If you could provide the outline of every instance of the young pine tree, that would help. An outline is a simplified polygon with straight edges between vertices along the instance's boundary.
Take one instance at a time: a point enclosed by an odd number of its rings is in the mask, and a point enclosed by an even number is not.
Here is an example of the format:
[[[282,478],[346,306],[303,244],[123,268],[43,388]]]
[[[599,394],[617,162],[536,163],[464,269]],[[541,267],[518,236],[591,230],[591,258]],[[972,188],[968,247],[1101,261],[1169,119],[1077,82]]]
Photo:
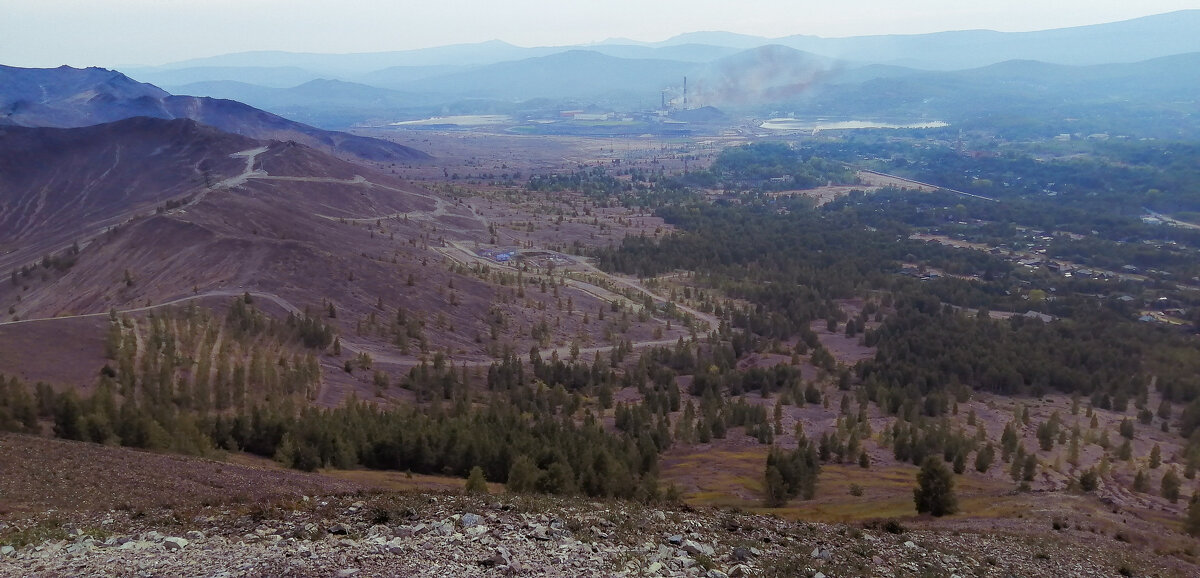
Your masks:
[[[1149,481],[1143,469],[1139,469],[1134,479],[1132,487],[1133,491],[1141,493],[1145,493],[1149,488]]]
[[[1174,467],[1171,465],[1163,476],[1161,482],[1161,495],[1172,503],[1176,503],[1180,496],[1180,491],[1181,481]]]
[[[480,466],[474,466],[470,471],[465,487],[466,494],[487,494],[488,492],[486,481],[483,470]]]
[[[974,465],[975,469],[980,473],[984,473],[989,469],[994,457],[994,446],[989,442],[986,446],[977,452]]]
[[[1185,518],[1183,524],[1185,532],[1193,536],[1200,536],[1200,492],[1196,492],[1192,496],[1185,514]]]
[[[914,499],[918,513],[929,513],[936,517],[953,514],[958,510],[957,499],[954,490],[953,474],[944,464],[942,460],[935,456],[929,456],[925,460],[920,471],[917,475],[917,486],[914,490]]]

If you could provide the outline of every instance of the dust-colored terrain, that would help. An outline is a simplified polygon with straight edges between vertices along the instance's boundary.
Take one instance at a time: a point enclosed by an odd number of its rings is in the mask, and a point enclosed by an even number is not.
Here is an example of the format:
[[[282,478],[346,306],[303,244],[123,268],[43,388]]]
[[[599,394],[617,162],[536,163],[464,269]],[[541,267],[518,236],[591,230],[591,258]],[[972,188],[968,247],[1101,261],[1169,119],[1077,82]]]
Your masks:
[[[1166,556],[1102,535],[1084,523],[1049,532],[1036,515],[1017,523],[990,524],[958,519],[887,525],[873,523],[848,525],[793,521],[732,510],[541,497],[398,492],[317,474],[301,474],[265,467],[151,454],[81,443],[0,435],[0,484],[5,496],[0,515],[0,574],[17,576],[102,575],[196,575],[487,576],[513,574],[532,576],[694,575],[765,576],[829,575],[838,576],[956,575],[1005,576],[1195,575],[1196,565],[1178,556]],[[37,469],[11,467],[23,462]]]
[[[366,488],[362,484],[282,469],[144,452],[100,445],[3,433],[0,437],[0,517],[12,519],[55,512],[103,512],[113,510],[143,510],[168,507],[191,507],[203,504],[249,504],[314,493],[342,493]]]
[[[1100,462],[1102,431],[1118,444],[1117,423],[1137,413],[1094,409],[1097,425],[1063,396],[1022,399],[975,395],[946,419],[949,428],[982,428],[986,440],[998,444],[1003,428],[1028,407],[1030,420],[1017,433],[1040,464],[1037,477],[1021,492],[998,455],[990,470],[957,475],[962,514],[937,522],[917,516],[911,496],[916,467],[896,460],[883,432],[896,421],[872,403],[863,410],[872,434],[860,441],[871,466],[863,470],[854,460],[824,465],[815,499],[772,510],[762,509],[764,460],[769,447],[736,428],[709,443],[677,443],[661,456],[659,479],[681,488],[685,502],[857,526],[800,524],[721,511],[671,511],[654,525],[623,536],[610,528],[653,513],[628,503],[595,506],[622,513],[607,523],[582,515],[577,502],[521,502],[439,502],[390,491],[457,491],[462,480],[363,471],[299,474],[241,457],[212,462],[17,436],[0,437],[5,529],[43,525],[47,508],[65,512],[77,530],[90,520],[141,548],[105,561],[106,546],[77,547],[68,558],[68,527],[42,541],[44,556],[23,549],[16,559],[52,576],[78,558],[79,568],[98,573],[138,562],[151,573],[186,573],[209,559],[191,549],[172,563],[163,545],[145,533],[202,532],[197,541],[239,573],[387,572],[401,555],[444,564],[437,572],[490,573],[481,563],[504,545],[535,563],[492,563],[546,575],[650,574],[650,568],[681,575],[702,562],[668,541],[676,532],[714,545],[714,570],[783,575],[1051,574],[1108,575],[1121,570],[1195,575],[1192,540],[1178,531],[1192,481],[1177,502],[1129,488],[1138,469],[1148,469],[1155,489],[1167,467],[1182,468],[1182,439],[1162,431],[1162,418],[1137,426],[1129,462],[1115,463],[1095,493],[1077,493],[1070,481]],[[645,280],[604,274],[580,254],[632,234],[654,237],[671,228],[646,212],[599,206],[578,193],[526,194],[521,186],[530,173],[603,165],[674,167],[705,162],[721,145],[630,139],[551,139],[467,133],[407,133],[445,161],[436,165],[350,164],[294,142],[236,142],[220,150],[220,169],[194,187],[105,206],[111,213],[72,217],[87,235],[72,267],[37,267],[0,284],[0,303],[9,310],[0,327],[0,372],[62,388],[89,388],[106,362],[103,337],[111,310],[136,325],[171,308],[197,305],[220,312],[235,298],[247,296],[274,318],[308,312],[337,328],[343,353],[317,351],[323,376],[314,403],[333,407],[352,395],[378,403],[413,402],[413,393],[396,387],[382,392],[367,371],[344,371],[349,359],[364,353],[393,380],[438,353],[463,371],[472,387],[483,388],[486,369],[506,348],[588,360],[626,339],[638,350],[706,335],[721,322],[703,311],[687,270]],[[740,360],[739,369],[796,364],[802,378],[820,390],[822,402],[782,405],[779,395],[746,394],[745,402],[779,413],[776,446],[795,448],[797,424],[811,440],[838,428],[843,400],[857,411],[855,391],[838,391],[836,371],[816,368],[810,355],[793,354],[794,341]],[[875,355],[861,340],[818,321],[810,325],[822,346],[842,368]],[[1068,431],[1078,423],[1083,440],[1078,463],[1069,463],[1063,443],[1039,451],[1035,428],[1057,411]],[[913,547],[882,531],[856,535],[859,525],[893,517],[916,529]],[[402,313],[418,318],[423,339],[397,341],[387,324]],[[467,509],[489,512],[489,531],[473,536],[457,525]],[[686,319],[639,315],[646,302],[665,303],[671,294]],[[398,502],[415,512],[403,522],[375,523],[368,512],[399,510]],[[548,541],[534,534],[557,518],[581,525]],[[189,174],[198,158],[178,154],[162,168]],[[440,527],[450,519],[449,534],[406,533],[397,525]],[[765,553],[740,560],[732,547],[751,544]],[[639,401],[637,387],[615,392],[618,404]],[[1162,449],[1163,465],[1150,469],[1146,459],[1155,443]],[[837,302],[849,317],[859,315],[862,300]],[[872,188],[898,184],[876,174],[864,180]],[[615,410],[596,410],[602,423],[614,429]],[[324,528],[343,523],[353,531],[330,538]],[[388,492],[352,498],[342,495],[369,488]],[[812,548],[832,548],[829,559],[811,555]],[[731,518],[751,536],[727,528]],[[95,519],[69,513],[75,510],[95,512]],[[675,381],[686,393],[690,376]],[[122,175],[137,169],[117,163]]]
[[[196,187],[183,195],[167,191],[146,201],[160,209],[149,213],[136,201],[105,204],[123,224],[101,233],[101,223],[79,220],[80,231],[94,231],[67,269],[35,267],[0,286],[0,302],[8,306],[7,332],[43,334],[79,315],[96,321],[108,313],[147,315],[167,304],[214,304],[248,292],[268,300],[279,315],[323,312],[331,306],[338,314],[328,319],[342,336],[347,355],[369,354],[377,367],[398,377],[437,351],[456,364],[487,366],[506,345],[523,352],[535,345],[563,356],[576,346],[586,358],[615,344],[602,336],[619,321],[621,339],[638,344],[669,343],[688,332],[684,323],[669,329],[662,318],[630,319],[645,291],[629,280],[612,283],[581,259],[543,249],[563,249],[613,243],[625,234],[663,230],[661,220],[620,210],[590,207],[580,198],[558,198],[521,204],[494,197],[454,197],[428,190],[381,171],[335,159],[319,151],[289,142],[258,143],[242,139],[218,151],[224,171],[196,177]],[[24,336],[3,349],[1,370],[56,384],[81,385],[102,366],[92,349],[68,369],[51,361],[72,353],[65,341],[37,350],[34,336]],[[340,370],[344,360],[322,356],[327,374],[318,402],[334,406],[351,393],[370,399],[377,393],[368,372],[352,376]],[[401,310],[417,316],[422,326],[422,348],[397,346],[384,329]],[[504,264],[483,255],[483,248],[507,246],[525,247],[522,258]],[[193,171],[197,160],[178,155],[161,158],[163,173]],[[199,138],[216,138],[199,129],[181,133],[174,147],[205,149]],[[558,222],[538,214],[548,207],[579,212]],[[81,151],[101,137],[86,131],[73,133]],[[128,157],[115,165],[125,172],[135,171],[136,162]],[[549,334],[534,339],[534,326],[549,327]],[[167,128],[184,121],[143,121]],[[574,262],[580,266],[552,268],[554,261]],[[22,368],[25,354],[39,360]],[[624,311],[609,311],[616,301]]]

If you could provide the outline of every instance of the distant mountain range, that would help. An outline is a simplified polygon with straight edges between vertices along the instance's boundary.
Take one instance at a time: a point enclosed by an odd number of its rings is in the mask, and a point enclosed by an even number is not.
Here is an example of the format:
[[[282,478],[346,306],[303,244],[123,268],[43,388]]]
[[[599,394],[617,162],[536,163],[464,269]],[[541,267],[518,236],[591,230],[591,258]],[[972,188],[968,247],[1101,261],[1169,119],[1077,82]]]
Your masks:
[[[751,116],[780,114],[943,120],[961,125],[973,119],[1015,116],[1041,123],[1069,118],[1119,118],[1150,136],[1171,135],[1174,128],[1195,126],[1200,81],[1195,54],[1200,54],[1200,10],[1188,10],[1115,23],[1026,33],[1005,33],[982,30],[930,34],[836,38],[797,36],[769,39],[722,32],[695,32],[652,44],[616,39],[588,46],[522,48],[498,41],[405,51],[338,55],[277,52],[249,52],[193,60],[160,67],[125,71],[147,85],[103,69],[25,71],[0,67],[0,123],[54,126],[79,126],[141,115],[163,118],[191,118],[249,137],[292,140],[372,160],[418,158],[420,154],[400,146],[326,130],[450,114],[507,114],[537,119],[564,109],[647,111],[665,104],[673,110],[711,106]]]
[[[1185,10],[1111,23],[1029,32],[1000,32],[988,30],[971,30],[908,35],[888,35],[833,38],[799,35],[770,39],[719,32],[686,34],[649,46],[658,47],[697,43],[748,48],[769,44],[777,44],[832,58],[865,64],[892,64],[927,70],[951,70],[975,68],[1010,60],[1035,60],[1049,63],[1080,66],[1141,61],[1164,56],[1200,51],[1200,10]]]
[[[1101,119],[1088,125],[1091,132],[1115,131],[1148,136],[1170,136],[1196,125],[1200,90],[1200,52],[1168,56],[1142,62],[1079,66],[1016,59],[969,70],[929,71],[884,64],[860,65],[776,45],[745,50],[706,63],[621,58],[580,50],[471,68],[395,83],[403,91],[336,80],[314,80],[292,88],[273,88],[232,81],[205,82],[169,88],[176,92],[202,94],[237,100],[320,126],[334,127],[443,114],[499,113],[544,115],[547,110],[593,107],[610,110],[648,110],[660,107],[660,98],[676,109],[712,106],[751,116],[773,115],[779,112],[823,116],[942,120],[960,125],[973,119],[1017,117],[1023,122],[1057,122],[1068,117]],[[1080,128],[1063,125],[1062,132],[1079,132]],[[688,78],[686,107],[683,83]]]
[[[499,41],[403,51],[354,54],[247,52],[124,71],[175,93],[235,100],[296,120],[331,129],[439,115],[480,113],[545,114],[546,110],[593,107],[622,111],[650,110],[666,101],[672,109],[714,106],[759,116],[780,112],[858,116],[896,116],[960,121],[983,110],[1026,109],[1036,115],[1080,116],[1079,107],[1103,107],[1106,115],[1122,107],[1138,109],[1139,114],[1165,115],[1167,125],[1182,117],[1187,125],[1189,105],[1194,107],[1197,75],[1190,54],[1200,53],[1200,10],[1186,10],[1120,22],[1036,32],[1011,33],[977,30],[929,34],[830,38],[791,36],[771,39],[723,32],[694,32],[651,44],[620,39],[584,46],[523,48]]]
[[[0,66],[0,125],[67,128],[89,126],[140,116],[167,119],[185,118],[195,120],[224,131],[257,139],[291,140],[333,152],[379,162],[428,158],[425,153],[386,141],[320,129],[284,118],[236,101],[205,97],[175,96],[155,86],[137,82],[118,72],[99,68],[77,69],[65,66],[53,69],[30,69]]]
[[[274,51],[246,52],[189,60],[156,67],[128,69],[124,72],[157,85],[174,86],[202,81],[233,80],[278,87],[294,86],[311,79],[328,78],[372,84],[370,75],[389,68],[474,67],[551,55],[576,50],[585,50],[619,58],[663,60],[698,63],[710,62],[740,51],[768,45],[779,45],[854,64],[891,64],[926,70],[949,70],[975,68],[1010,60],[1035,60],[1054,64],[1085,65],[1141,61],[1169,55],[1200,51],[1200,10],[1185,10],[1119,22],[1042,31],[1010,33],[985,30],[972,30],[910,35],[892,35],[833,38],[799,35],[771,39],[723,32],[694,32],[652,44],[619,39],[597,44],[554,47],[519,47],[497,40],[424,49],[374,53],[344,54],[293,53]],[[247,76],[242,74],[260,74],[259,81]]]

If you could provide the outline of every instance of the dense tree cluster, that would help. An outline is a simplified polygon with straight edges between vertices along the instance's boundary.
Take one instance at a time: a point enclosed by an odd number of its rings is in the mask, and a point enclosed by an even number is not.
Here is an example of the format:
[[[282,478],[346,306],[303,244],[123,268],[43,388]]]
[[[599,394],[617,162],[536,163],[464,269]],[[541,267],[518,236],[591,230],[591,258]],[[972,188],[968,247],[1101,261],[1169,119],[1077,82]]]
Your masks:
[[[40,383],[36,389],[38,417],[52,420],[57,437],[201,455],[221,445],[229,434],[224,423],[241,419],[240,432],[259,422],[250,419],[260,404],[269,406],[284,401],[306,399],[314,395],[321,376],[316,357],[293,346],[305,340],[293,317],[280,324],[263,315],[243,298],[235,299],[223,319],[215,319],[205,310],[194,307],[152,315],[142,321],[112,317],[105,347],[111,361],[101,370],[94,393],[82,399],[72,388],[57,394]],[[12,386],[14,392],[24,386]]]
[[[813,188],[831,182],[843,184],[857,182],[854,174],[844,164],[809,155],[805,155],[783,143],[764,142],[724,148],[708,170],[713,180],[726,189],[772,191]]]
[[[820,463],[817,451],[807,439],[801,439],[797,447],[789,451],[773,447],[768,454],[765,473],[765,504],[769,507],[782,507],[792,498],[799,497],[806,500],[814,498],[820,467]]]
[[[509,484],[514,490],[658,499],[658,455],[674,441],[667,412],[679,410],[679,391],[675,387],[672,404],[665,388],[646,389],[649,403],[621,405],[619,431],[614,435],[584,404],[583,394],[593,396],[616,385],[614,371],[601,355],[591,364],[544,360],[533,350],[529,365],[509,353],[487,371],[486,386],[491,393],[472,392],[469,372],[448,364],[440,353],[411,370],[398,385],[415,393],[422,404],[386,408],[353,399],[339,407],[322,409],[308,403],[321,377],[315,356],[301,353],[310,335],[325,343],[329,327],[307,315],[276,323],[253,307],[248,297],[234,300],[223,319],[215,319],[199,308],[158,314],[142,320],[112,318],[107,346],[112,362],[104,367],[93,395],[82,398],[71,388],[58,394],[42,383],[34,391],[14,378],[0,378],[0,429],[37,432],[40,420],[51,421],[56,437],[194,454],[220,450],[249,451],[298,469],[364,467],[466,477],[476,467],[487,480]]]

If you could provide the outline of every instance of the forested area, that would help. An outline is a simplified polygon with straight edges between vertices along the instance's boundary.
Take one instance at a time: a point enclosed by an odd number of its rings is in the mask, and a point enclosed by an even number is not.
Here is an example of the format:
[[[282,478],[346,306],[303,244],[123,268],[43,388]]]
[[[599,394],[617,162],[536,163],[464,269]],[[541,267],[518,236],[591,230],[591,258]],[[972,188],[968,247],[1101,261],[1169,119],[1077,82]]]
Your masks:
[[[814,211],[797,201],[735,205],[703,204],[668,206],[655,213],[683,231],[657,240],[643,236],[627,237],[620,246],[601,249],[595,253],[599,266],[645,278],[677,269],[695,270],[697,278],[731,297],[755,303],[753,312],[734,315],[734,323],[765,337],[788,338],[812,321],[838,315],[831,300],[855,297],[873,290],[900,292],[918,287],[919,282],[896,275],[905,261],[920,261],[949,272],[980,273],[992,280],[980,283],[948,277],[920,288],[963,306],[985,306],[996,310],[1018,305],[1005,291],[1010,265],[990,255],[911,240],[905,228],[870,229],[854,211]]]
[[[989,253],[911,239],[914,231],[940,228],[995,242],[1017,235],[1013,222],[1065,219],[1076,226],[1143,234],[1140,220],[1089,216],[1084,207],[1067,204],[1046,216],[1038,200],[1017,198],[1000,204],[942,193],[858,192],[815,209],[808,200],[752,194],[708,202],[690,187],[700,185],[752,193],[771,189],[779,172],[821,179],[845,178],[843,166],[777,144],[728,148],[710,169],[677,176],[596,168],[530,179],[526,189],[538,195],[574,189],[594,202],[650,206],[675,232],[634,236],[591,252],[599,268],[642,277],[665,301],[646,296],[640,316],[686,304],[718,319],[707,333],[644,349],[614,338],[612,349],[581,360],[494,346],[495,362],[486,368],[456,367],[426,341],[419,314],[379,304],[357,327],[359,336],[373,335],[422,356],[407,375],[390,375],[372,367],[369,354],[342,355],[340,340],[324,319],[334,316],[333,306],[276,321],[256,308],[248,294],[217,315],[195,307],[110,319],[106,364],[90,396],[0,377],[0,430],[36,432],[48,421],[57,437],[193,454],[245,450],[302,470],[361,467],[464,477],[473,470],[516,491],[659,499],[660,456],[676,444],[703,444],[741,434],[769,446],[764,471],[768,505],[813,497],[822,463],[872,465],[864,442],[889,448],[895,460],[917,464],[938,455],[961,475],[972,453],[976,471],[987,471],[997,453],[984,431],[956,424],[957,406],[980,392],[1010,395],[1066,394],[1099,409],[1145,408],[1151,388],[1163,399],[1162,427],[1188,437],[1200,429],[1200,359],[1193,334],[1134,321],[1139,311],[1111,294],[1135,289],[1131,282],[1057,278],[1031,273]],[[1182,274],[1196,267],[1180,254],[1091,237],[1055,239],[1050,254],[1084,252],[1094,259],[1122,259],[1136,253],[1158,266]],[[314,405],[322,380],[321,362],[370,376],[376,396],[325,409]],[[783,410],[813,404],[831,412],[832,427],[810,437],[800,427],[785,432]],[[818,337],[815,323],[875,350],[856,364],[839,363]],[[1000,456],[1023,481],[1039,464],[1023,446],[1005,438]],[[756,354],[783,356],[784,362],[760,368],[741,363]],[[1056,422],[1045,436],[1050,446],[1066,443],[1065,428]],[[892,421],[871,432],[872,405]],[[1200,463],[1199,435],[1185,459]],[[795,447],[776,444],[790,434]],[[900,274],[930,269],[939,275]],[[1095,443],[1107,433],[1087,432]],[[1031,309],[1047,317],[1020,315]]]
[[[1055,205],[1041,199],[1013,199],[998,203],[965,197],[947,192],[913,195],[897,190],[884,190],[866,198],[856,194],[831,202],[828,210],[852,211],[866,225],[893,230],[934,230],[969,242],[1019,249],[1032,243],[1034,231],[1054,237],[1048,243],[1040,240],[1031,244],[1046,245],[1046,256],[1096,268],[1119,270],[1126,265],[1165,271],[1178,279],[1188,279],[1200,274],[1200,266],[1196,258],[1200,242],[1200,231],[1185,228],[1145,224],[1134,214],[1107,215],[1091,213],[1084,209]]]
[[[955,391],[962,387],[1008,395],[1040,395],[1053,392],[1083,395],[1097,408],[1124,410],[1130,400],[1146,396],[1152,377],[1157,377],[1157,391],[1172,402],[1189,402],[1200,395],[1199,360],[1189,353],[1192,339],[1173,330],[1133,323],[1109,309],[1081,308],[1074,317],[1047,323],[1019,315],[1002,321],[979,315],[968,315],[939,303],[935,298],[915,296],[899,299],[896,313],[888,317],[878,329],[867,332],[866,341],[879,347],[875,358],[859,365],[857,371],[872,398],[890,392],[882,406],[898,413],[916,397],[927,396],[924,413],[931,416],[946,414],[955,394],[961,399],[967,394]]]
[[[1100,142],[1065,145],[1071,148],[1060,152],[1007,147],[966,156],[951,146],[911,147],[899,142],[857,140],[852,145],[822,141],[805,146],[813,152],[944,187],[1003,200],[995,203],[942,193],[916,196],[891,195],[887,212],[874,214],[872,221],[903,222],[913,226],[936,227],[966,240],[994,245],[1019,243],[1024,237],[1016,228],[1023,227],[1049,232],[1064,231],[1081,237],[1057,236],[1047,255],[1095,267],[1115,269],[1127,265],[1164,270],[1179,279],[1190,279],[1200,274],[1196,253],[1200,248],[1200,230],[1142,222],[1147,209],[1193,220],[1200,212],[1200,147],[1187,142]],[[958,223],[968,219],[982,222]]]
[[[677,270],[693,271],[693,282],[746,305],[717,299],[701,305],[727,319],[731,331],[720,338],[739,345],[733,357],[798,337],[796,349],[807,354],[813,342],[804,335],[812,321],[865,323],[873,312],[878,326],[858,331],[864,344],[876,348],[875,355],[852,368],[858,397],[900,420],[880,438],[895,445],[895,458],[919,464],[927,454],[941,454],[947,462],[986,452],[974,432],[955,432],[941,421],[977,391],[1037,397],[1051,392],[1080,396],[1096,408],[1122,411],[1132,403],[1142,408],[1152,386],[1167,402],[1184,405],[1180,433],[1187,438],[1200,426],[1200,362],[1194,337],[1177,329],[1134,322],[1135,312],[1118,300],[1102,298],[1121,283],[1059,278],[1054,300],[1026,300],[1030,277],[988,253],[910,241],[914,227],[944,226],[969,217],[1018,218],[1035,213],[1035,204],[994,203],[943,194],[916,195],[885,191],[871,196],[853,195],[815,210],[801,202],[749,200],[736,204],[692,202],[662,207],[655,212],[679,231],[656,239],[637,235],[595,253],[600,266],[646,278]],[[946,276],[922,281],[894,274],[904,262],[917,262],[951,272],[976,275],[975,281]],[[692,391],[736,394],[740,380],[715,379],[697,371]],[[834,300],[866,297],[868,310],[855,319],[845,319]],[[1022,311],[1035,306],[1056,316],[1049,322],[1019,315],[993,320],[988,310]],[[783,480],[768,490],[768,502],[797,495],[795,484]],[[805,463],[774,453],[768,464],[768,481],[783,473],[780,464]],[[811,352],[814,365],[824,366],[819,350]],[[1168,267],[1169,251],[1154,256]],[[984,469],[992,458],[975,458]],[[1126,251],[1144,250],[1131,243]],[[854,387],[842,376],[842,387]]]
[[[382,405],[352,398],[338,407],[322,409],[311,404],[321,381],[316,355],[338,342],[329,325],[307,314],[275,322],[244,298],[234,300],[223,317],[195,307],[157,313],[144,319],[112,317],[107,342],[109,360],[92,395],[81,396],[72,388],[58,393],[45,383],[31,384],[0,376],[0,430],[40,433],[40,421],[52,422],[55,437],[204,456],[218,451],[248,451],[299,469],[362,467],[464,477],[477,466],[489,480],[523,491],[659,499],[658,455],[677,440],[691,442],[725,436],[728,427],[755,427],[754,435],[766,444],[771,434],[764,410],[713,396],[698,405],[682,403],[672,368],[652,360],[660,358],[679,368],[691,368],[692,347],[665,348],[644,358],[629,371],[614,371],[623,347],[587,363],[544,360],[534,348],[526,361],[507,351],[484,375],[448,364],[439,353],[394,383],[377,371],[374,382],[383,391],[393,386],[414,392],[420,404]],[[636,387],[644,397],[642,402],[613,404],[613,391],[625,387]],[[359,354],[346,363],[353,370],[370,370],[370,357]],[[615,410],[616,432],[602,426],[599,411]],[[667,415],[682,410],[684,418],[673,424]]]
[[[542,360],[535,350],[527,364],[509,352],[481,378],[446,363],[440,355],[416,367],[395,386],[415,392],[423,404],[390,406],[351,399],[337,408],[322,409],[311,405],[322,378],[316,356],[338,340],[328,325],[308,314],[277,322],[255,308],[248,297],[236,299],[222,318],[195,307],[151,315],[145,320],[112,317],[107,343],[109,359],[91,396],[81,396],[72,388],[58,393],[42,382],[32,386],[0,376],[0,429],[39,433],[39,419],[51,421],[56,437],[199,455],[225,450],[245,451],[275,459],[288,466],[310,471],[322,467],[363,467],[465,477],[472,468],[479,466],[489,480],[503,483],[518,475],[515,487],[527,491],[657,499],[660,492],[657,482],[657,456],[679,435],[693,435],[679,428],[673,433],[665,416],[668,403],[627,406],[617,435],[605,429],[591,409],[585,408],[581,392],[606,399],[609,408],[616,375],[602,355],[592,364]],[[370,357],[360,354],[345,363],[352,370],[370,370]],[[387,375],[377,372],[374,383],[384,389],[390,386]]]
[[[696,196],[687,186],[697,184],[697,179],[708,177],[692,177],[690,173],[684,177],[668,175],[660,171],[655,172],[637,168],[629,169],[595,167],[588,169],[581,169],[568,173],[559,173],[531,176],[524,189],[529,192],[546,194],[568,191],[581,194],[599,207],[617,206],[634,207],[658,207]]]
[[[853,163],[866,163],[875,168],[947,188],[1008,200],[1018,197],[1041,198],[1040,206],[1082,210],[1078,214],[1104,218],[1138,215],[1141,207],[1167,212],[1200,210],[1200,148],[1193,143],[1166,141],[1124,142],[1118,141],[1063,145],[1063,150],[1035,150],[1031,147],[1013,146],[1000,147],[993,143],[979,143],[983,150],[971,155],[962,154],[953,143],[915,147],[903,140],[857,138],[851,143],[832,141],[814,141],[801,148],[808,153]]]
[[[784,143],[755,143],[723,149],[709,168],[670,175],[638,168],[623,169],[619,166],[583,168],[571,172],[531,176],[525,188],[531,192],[556,192],[569,191],[579,193],[600,206],[608,206],[613,203],[628,207],[659,207],[695,198],[692,188],[722,188],[735,193],[757,193],[811,188],[831,183],[844,184],[858,182],[854,172],[843,163],[796,151]]]
[[[843,184],[856,182],[855,173],[843,164],[794,150],[788,144],[763,142],[725,148],[718,156],[706,172],[688,175],[688,179],[704,179],[719,183],[723,188],[736,190],[773,191],[810,188],[823,185],[830,182]]]
[[[864,364],[861,375],[915,387],[922,394],[957,383],[1001,393],[1023,393],[1052,391],[1132,395],[1149,380],[1147,373],[1178,375],[1167,387],[1175,401],[1191,401],[1200,391],[1184,371],[1176,373],[1180,358],[1146,367],[1152,351],[1187,352],[1187,341],[1175,332],[1134,324],[1118,305],[1062,297],[1049,310],[1070,318],[1049,324],[1021,317],[1002,322],[960,312],[959,307],[1016,308],[1029,305],[1013,299],[1005,282],[1008,266],[983,253],[920,243],[879,230],[867,230],[854,214],[835,206],[820,212],[793,206],[781,214],[774,205],[664,207],[657,213],[682,231],[656,241],[645,237],[629,237],[619,246],[598,251],[600,266],[648,277],[675,269],[697,270],[696,279],[720,289],[725,295],[753,303],[752,311],[728,311],[733,324],[763,338],[790,338],[812,321],[838,315],[831,301],[878,292],[889,295],[894,311],[878,329],[865,334],[866,344],[880,347],[877,361]],[[924,283],[894,276],[904,258],[916,257],[948,267],[952,259],[977,259],[982,262],[965,266],[985,269],[991,281],[947,279]]]

